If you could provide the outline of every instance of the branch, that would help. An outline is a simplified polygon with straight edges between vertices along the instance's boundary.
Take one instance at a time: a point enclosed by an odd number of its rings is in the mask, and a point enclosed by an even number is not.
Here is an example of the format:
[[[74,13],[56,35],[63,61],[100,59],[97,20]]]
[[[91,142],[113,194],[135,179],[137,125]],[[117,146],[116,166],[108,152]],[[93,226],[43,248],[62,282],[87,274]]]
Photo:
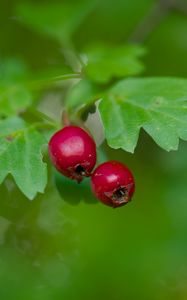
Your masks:
[[[140,23],[132,34],[129,39],[130,42],[137,43],[142,43],[149,38],[150,35],[154,30],[161,22],[165,17],[168,14],[169,10],[168,1],[158,1],[153,7],[152,7],[150,11],[144,18]],[[166,2],[167,2],[167,6],[166,3]]]
[[[150,35],[154,30],[162,21],[169,13],[172,9],[176,8],[177,2],[177,0],[161,0],[156,3],[145,17],[140,23],[132,34],[129,40],[131,42],[139,43],[143,43]]]

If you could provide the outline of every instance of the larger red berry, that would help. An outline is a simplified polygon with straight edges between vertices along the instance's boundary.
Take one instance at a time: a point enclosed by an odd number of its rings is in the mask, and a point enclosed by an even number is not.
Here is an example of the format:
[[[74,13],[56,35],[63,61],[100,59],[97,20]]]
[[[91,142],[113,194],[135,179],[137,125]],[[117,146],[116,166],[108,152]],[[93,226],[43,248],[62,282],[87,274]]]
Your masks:
[[[107,205],[114,207],[118,207],[124,205],[130,201],[135,189],[135,184],[133,176],[130,170],[123,164],[117,161],[108,161],[98,166],[95,170],[92,176],[91,180],[91,184],[93,192],[100,201]]]
[[[79,127],[75,126],[67,126],[62,129],[54,134],[51,139],[49,143],[49,154],[53,163],[58,171],[66,176],[76,180],[79,182],[83,179],[84,176],[90,176],[90,174],[95,165],[96,161],[96,147],[95,143],[93,139],[86,131]]]

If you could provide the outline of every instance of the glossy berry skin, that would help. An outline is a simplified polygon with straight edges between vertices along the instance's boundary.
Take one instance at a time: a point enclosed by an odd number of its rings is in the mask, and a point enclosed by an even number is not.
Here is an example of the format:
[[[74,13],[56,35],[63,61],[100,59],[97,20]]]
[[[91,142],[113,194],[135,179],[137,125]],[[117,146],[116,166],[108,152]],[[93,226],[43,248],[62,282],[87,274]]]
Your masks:
[[[84,176],[90,176],[90,174],[95,165],[96,161],[96,145],[93,139],[86,131],[81,128],[77,126],[67,126],[62,129],[54,134],[51,139],[49,143],[49,154],[52,161],[57,170],[64,175],[71,178],[81,182]]]
[[[133,176],[130,170],[123,164],[117,161],[109,161],[102,164],[97,167],[92,175],[91,180],[91,184],[93,192],[98,199],[105,204],[113,207],[114,208],[125,205],[130,201],[135,190],[135,184]]]

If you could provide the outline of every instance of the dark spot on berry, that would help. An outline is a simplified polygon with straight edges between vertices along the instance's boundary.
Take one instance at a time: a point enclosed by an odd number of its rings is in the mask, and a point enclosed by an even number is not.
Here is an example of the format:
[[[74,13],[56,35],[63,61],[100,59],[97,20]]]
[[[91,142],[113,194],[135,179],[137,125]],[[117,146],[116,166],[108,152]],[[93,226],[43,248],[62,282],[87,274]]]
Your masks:
[[[133,175],[127,166],[117,161],[108,161],[98,166],[92,174],[91,180],[91,184],[93,192],[99,200],[105,204],[110,206],[114,208],[122,206],[128,203],[131,199],[135,190],[135,184],[134,180]]]
[[[112,198],[113,201],[122,202],[126,199],[127,196],[128,198],[128,192],[126,188],[124,187],[122,188],[120,188],[116,190],[113,194],[111,198]]]
[[[79,165],[75,168],[75,172],[79,175],[84,176],[86,175],[86,171],[85,171],[84,167],[83,167],[80,165]]]
[[[69,125],[71,126],[66,126],[54,134],[51,139],[49,143],[49,154],[52,161],[57,170],[65,176],[78,181],[78,183],[82,181],[84,177],[88,177],[93,169],[95,165],[96,161],[96,145],[92,137],[83,129],[77,126]]]

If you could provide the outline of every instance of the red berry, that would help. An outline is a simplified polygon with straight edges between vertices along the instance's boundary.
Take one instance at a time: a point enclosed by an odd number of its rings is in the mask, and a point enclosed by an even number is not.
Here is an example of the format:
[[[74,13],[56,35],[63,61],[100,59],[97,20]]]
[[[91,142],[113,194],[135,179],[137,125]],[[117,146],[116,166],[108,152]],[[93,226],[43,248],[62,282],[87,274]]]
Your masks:
[[[109,161],[102,164],[97,167],[92,175],[91,180],[91,184],[93,192],[98,199],[105,204],[113,207],[114,208],[127,204],[130,201],[135,189],[135,184],[133,176],[130,170],[123,164],[117,161]]]
[[[81,182],[84,176],[90,176],[90,174],[95,165],[96,161],[96,145],[93,139],[86,131],[79,127],[75,126],[67,126],[62,129],[54,134],[51,139],[49,143],[49,154],[53,163],[58,171],[66,176]]]

